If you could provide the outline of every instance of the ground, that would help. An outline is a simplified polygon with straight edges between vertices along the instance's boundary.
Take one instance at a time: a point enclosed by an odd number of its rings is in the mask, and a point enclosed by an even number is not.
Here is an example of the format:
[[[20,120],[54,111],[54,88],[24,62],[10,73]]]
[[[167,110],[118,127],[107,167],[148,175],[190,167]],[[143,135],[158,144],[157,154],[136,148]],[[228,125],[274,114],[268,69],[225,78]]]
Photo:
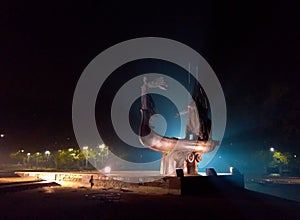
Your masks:
[[[10,188],[17,182],[26,182],[36,180],[34,177],[8,177],[6,178],[0,178],[0,203],[1,210],[0,215],[0,219],[91,219],[175,219],[184,219],[189,218],[218,219],[222,218],[239,219],[300,219],[300,203],[295,201],[285,199],[256,192],[247,189],[234,191],[225,190],[214,194],[181,196],[168,194],[167,191],[159,187],[151,187],[143,186],[127,188],[104,189],[98,186],[90,188],[88,183],[62,181],[60,186],[48,186],[19,191],[9,190],[2,190],[5,185]],[[113,202],[104,202],[93,198],[92,195],[103,195],[106,193],[117,193],[121,194],[121,199]],[[264,192],[267,188],[272,190],[276,190],[277,185],[270,187],[266,183],[258,184],[251,179],[251,184],[260,187]],[[296,197],[299,195],[295,192],[295,200],[299,201]],[[294,193],[297,188],[293,188]],[[293,187],[300,186],[298,184]]]
[[[83,187],[68,187],[56,186],[54,187],[45,187],[17,192],[2,194],[0,200],[1,214],[0,219],[101,219],[181,219],[192,218],[217,219],[221,218],[240,219],[300,219],[300,203],[248,191],[232,194],[224,194],[200,196],[180,196],[138,191],[134,192],[124,192],[118,191],[121,195],[121,200],[110,203],[106,203],[92,199],[87,199],[91,193],[105,193],[105,191],[98,189],[91,189]]]

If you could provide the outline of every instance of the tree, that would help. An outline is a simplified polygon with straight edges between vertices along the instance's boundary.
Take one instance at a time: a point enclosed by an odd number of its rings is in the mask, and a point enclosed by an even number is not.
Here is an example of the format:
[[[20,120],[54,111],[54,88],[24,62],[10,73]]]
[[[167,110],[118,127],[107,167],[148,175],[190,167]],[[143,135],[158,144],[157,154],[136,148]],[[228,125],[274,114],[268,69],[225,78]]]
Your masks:
[[[289,153],[284,153],[277,151],[278,152],[274,152],[273,156],[273,160],[272,162],[276,164],[283,165],[288,165],[290,161],[291,157],[291,154]]]
[[[283,167],[287,167],[289,163],[291,158],[291,154],[287,152],[284,153],[277,151],[273,153],[273,159],[270,165],[272,166],[270,167],[273,167],[278,168],[279,174],[282,174],[283,168]]]
[[[290,152],[285,152],[275,151],[273,147],[273,151],[270,151],[271,147],[269,150],[262,149],[258,151],[257,151],[253,154],[252,165],[253,167],[257,168],[262,167],[264,168],[266,173],[274,172],[278,172],[281,174],[284,167],[289,167],[290,165],[295,166],[296,161],[294,157],[293,163],[291,163],[292,155]]]
[[[38,167],[41,167],[43,158],[43,155],[39,152],[37,152],[31,156],[33,161],[33,165],[34,163],[36,168]]]
[[[20,150],[16,152],[10,154],[10,158],[14,159],[18,164],[23,164],[23,166],[26,162],[27,157],[24,151],[25,150]]]
[[[109,151],[108,146],[104,145],[106,144],[101,144],[101,145],[93,147],[86,147],[88,146],[83,147],[83,150],[82,152],[84,159],[85,157],[86,165],[89,163],[87,161],[89,160],[93,166],[97,168],[101,168],[105,163],[109,155]],[[88,166],[84,166],[87,168],[88,168]]]

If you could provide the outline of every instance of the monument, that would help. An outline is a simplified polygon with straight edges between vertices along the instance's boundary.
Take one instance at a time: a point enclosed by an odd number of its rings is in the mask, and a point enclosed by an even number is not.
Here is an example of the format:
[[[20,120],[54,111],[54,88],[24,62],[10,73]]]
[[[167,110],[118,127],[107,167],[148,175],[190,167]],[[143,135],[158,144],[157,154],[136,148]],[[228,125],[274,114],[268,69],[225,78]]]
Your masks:
[[[143,84],[141,87],[141,120],[139,138],[141,144],[151,149],[162,153],[162,158],[160,168],[160,174],[165,175],[170,175],[175,174],[176,169],[183,169],[185,174],[194,175],[198,175],[198,163],[201,162],[203,154],[213,151],[219,142],[211,139],[211,125],[210,120],[208,117],[208,100],[203,90],[199,84],[195,83],[191,100],[187,110],[179,113],[180,114],[188,113],[188,120],[186,124],[186,135],[184,139],[175,138],[163,136],[155,132],[150,126],[149,121],[151,116],[155,114],[154,106],[154,102],[151,96],[148,92],[149,89],[158,88],[164,90],[168,89],[163,77],[161,77],[153,81],[148,82],[146,77],[143,78]]]

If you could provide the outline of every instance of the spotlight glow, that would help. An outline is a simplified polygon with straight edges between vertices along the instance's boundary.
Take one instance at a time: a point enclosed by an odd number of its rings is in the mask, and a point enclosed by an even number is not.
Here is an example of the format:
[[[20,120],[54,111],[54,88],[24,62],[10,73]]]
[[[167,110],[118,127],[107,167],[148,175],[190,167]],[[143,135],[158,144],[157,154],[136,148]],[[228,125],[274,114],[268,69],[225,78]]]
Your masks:
[[[111,171],[111,167],[107,166],[104,168],[104,173],[107,174],[109,174]]]

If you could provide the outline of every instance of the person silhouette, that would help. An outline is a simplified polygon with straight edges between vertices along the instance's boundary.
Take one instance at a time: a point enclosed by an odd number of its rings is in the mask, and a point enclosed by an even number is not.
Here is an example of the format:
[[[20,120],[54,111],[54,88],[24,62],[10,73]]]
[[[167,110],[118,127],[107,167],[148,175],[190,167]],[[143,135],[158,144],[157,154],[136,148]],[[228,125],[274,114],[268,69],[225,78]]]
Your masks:
[[[93,176],[92,174],[91,177],[89,181],[89,182],[91,186],[91,189],[94,185],[94,181]]]

